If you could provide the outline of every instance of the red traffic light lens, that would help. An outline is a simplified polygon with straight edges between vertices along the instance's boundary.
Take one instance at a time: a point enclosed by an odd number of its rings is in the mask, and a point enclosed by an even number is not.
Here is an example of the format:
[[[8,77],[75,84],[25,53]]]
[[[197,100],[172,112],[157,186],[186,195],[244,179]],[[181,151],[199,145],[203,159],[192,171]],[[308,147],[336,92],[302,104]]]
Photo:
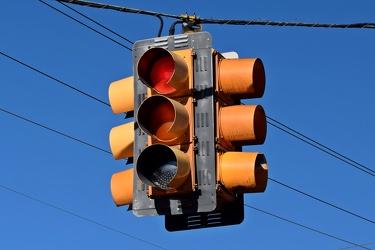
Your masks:
[[[150,65],[150,83],[153,87],[156,90],[161,93],[171,93],[175,91],[176,91],[176,89],[167,84],[172,77],[172,76],[174,72],[174,63],[173,58],[167,55],[161,55],[160,59],[158,59],[155,63],[151,64]]]
[[[169,51],[162,48],[151,48],[144,53],[140,58],[137,67],[138,74],[140,79],[145,85],[154,90],[158,93],[163,94],[171,94],[185,87],[188,82],[188,68],[187,64],[183,58],[175,53]]]

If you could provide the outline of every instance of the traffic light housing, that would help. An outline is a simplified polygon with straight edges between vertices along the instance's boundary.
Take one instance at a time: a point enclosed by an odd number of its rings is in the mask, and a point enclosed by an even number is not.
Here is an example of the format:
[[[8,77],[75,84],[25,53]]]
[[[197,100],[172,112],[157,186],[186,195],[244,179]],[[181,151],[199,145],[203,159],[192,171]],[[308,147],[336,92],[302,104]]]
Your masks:
[[[188,214],[215,210],[216,202],[214,154],[211,155],[211,164],[203,165],[198,153],[195,120],[196,113],[200,110],[202,105],[196,97],[197,90],[195,84],[197,77],[206,82],[212,82],[212,76],[208,70],[197,71],[197,61],[210,56],[212,52],[212,39],[208,33],[196,33],[187,35],[180,35],[143,40],[135,43],[133,49],[135,130],[134,131],[134,160],[133,213],[138,216],[153,215],[165,215]],[[210,146],[210,151],[214,153],[214,142]]]
[[[114,174],[111,180],[111,189],[113,198],[117,206],[128,204],[136,216],[165,215],[165,225],[167,230],[172,231],[238,224],[244,220],[243,201],[243,193],[262,192],[267,188],[268,168],[265,156],[258,152],[242,152],[242,146],[264,144],[267,129],[264,109],[259,105],[243,105],[240,100],[262,97],[265,87],[265,72],[261,59],[250,59],[228,58],[213,49],[211,35],[206,32],[194,33],[154,38],[136,42],[133,47],[133,77],[112,83],[109,89],[109,96],[112,109],[115,113],[134,112],[134,122],[129,123],[113,128],[110,134],[110,146],[115,159],[134,158],[133,168]]]

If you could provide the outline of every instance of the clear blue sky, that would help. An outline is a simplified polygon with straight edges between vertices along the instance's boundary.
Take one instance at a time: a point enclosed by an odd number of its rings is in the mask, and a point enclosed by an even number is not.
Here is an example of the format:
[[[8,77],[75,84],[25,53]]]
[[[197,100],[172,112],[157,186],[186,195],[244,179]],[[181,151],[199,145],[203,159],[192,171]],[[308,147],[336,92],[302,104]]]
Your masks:
[[[164,217],[137,217],[125,207],[117,208],[113,203],[109,187],[111,175],[126,168],[124,160],[115,161],[111,155],[25,121],[2,111],[0,117],[0,249],[155,249],[159,247],[170,249],[334,249],[352,247],[353,245],[279,219],[245,206],[245,219],[242,225],[171,233],[164,230]],[[260,57],[266,69],[267,84],[264,98],[244,102],[261,104],[269,117],[285,124],[309,137],[374,170],[375,126],[374,112],[375,74],[375,29],[340,29],[255,26],[204,25],[203,30],[211,33],[214,48],[220,52],[235,51],[243,58]],[[132,75],[131,52],[37,1],[18,1],[2,1],[0,9],[1,36],[0,51],[106,102],[109,82]],[[111,128],[127,121],[120,115],[114,115],[109,107],[93,100],[0,54],[0,108],[16,114],[101,148],[109,150],[108,135]],[[268,126],[266,144],[255,147],[245,147],[245,151],[261,151],[266,155],[269,166],[269,177],[369,220],[375,221],[375,178],[307,144],[272,126]],[[105,3],[177,15],[188,12],[205,18],[259,20],[324,23],[344,23],[375,22],[373,1],[269,1],[145,1],[100,0]],[[270,181],[265,193],[244,195],[246,204],[327,234],[351,242],[375,249],[375,224],[349,214]],[[69,5],[133,41],[156,37],[160,22],[154,17]],[[50,4],[71,15],[130,47],[130,44],[116,37],[56,2],[45,0]],[[170,24],[176,20],[166,18],[162,35],[167,35]]]

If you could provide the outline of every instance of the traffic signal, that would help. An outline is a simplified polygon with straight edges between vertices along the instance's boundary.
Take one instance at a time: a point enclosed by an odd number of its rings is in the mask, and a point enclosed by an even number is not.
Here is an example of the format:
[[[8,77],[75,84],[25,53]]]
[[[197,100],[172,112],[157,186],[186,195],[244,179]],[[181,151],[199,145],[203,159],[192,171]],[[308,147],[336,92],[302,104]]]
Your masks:
[[[135,216],[165,215],[166,230],[173,231],[238,224],[244,219],[243,202],[243,193],[262,192],[267,188],[268,168],[265,156],[258,152],[243,152],[242,146],[264,144],[267,129],[264,109],[259,105],[242,105],[241,100],[262,97],[265,89],[265,73],[262,61],[258,59],[228,58],[227,54],[221,54],[212,48],[212,36],[206,32],[199,32],[137,41],[133,47],[133,77],[128,78],[112,83],[109,89],[109,99],[114,113],[130,112],[134,111],[134,121],[114,128],[110,132],[110,146],[115,159],[133,158],[133,168],[114,174],[111,180],[111,189],[113,198],[117,206],[129,204]]]
[[[128,77],[111,83],[108,91],[110,106],[115,114],[126,113],[131,113],[134,109],[134,77]],[[128,158],[128,159],[133,157],[134,139],[134,122],[130,122],[111,129],[109,137],[110,147],[115,160]],[[117,206],[128,205],[132,204],[133,182],[133,169],[131,168],[114,174],[112,175],[110,188],[114,202]]]
[[[133,198],[132,210],[136,216],[189,214],[214,210],[216,206],[215,173],[215,167],[214,142],[207,146],[212,153],[209,157],[210,164],[203,164],[202,155],[199,151],[196,123],[196,113],[207,107],[196,96],[201,90],[197,90],[196,83],[212,82],[211,70],[205,69],[207,58],[212,58],[212,39],[208,33],[203,32],[148,39],[136,42],[133,47],[134,101],[135,124],[134,129],[134,165]],[[207,98],[212,100],[212,94]]]

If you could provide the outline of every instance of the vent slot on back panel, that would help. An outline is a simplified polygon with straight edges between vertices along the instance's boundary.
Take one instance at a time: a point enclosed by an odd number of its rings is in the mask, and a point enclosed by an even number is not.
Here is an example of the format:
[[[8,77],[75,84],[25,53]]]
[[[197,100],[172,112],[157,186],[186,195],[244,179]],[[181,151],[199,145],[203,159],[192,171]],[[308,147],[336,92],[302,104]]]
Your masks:
[[[189,43],[188,35],[176,35],[178,36],[174,36],[174,45],[176,49],[181,48],[188,47],[188,41]]]

